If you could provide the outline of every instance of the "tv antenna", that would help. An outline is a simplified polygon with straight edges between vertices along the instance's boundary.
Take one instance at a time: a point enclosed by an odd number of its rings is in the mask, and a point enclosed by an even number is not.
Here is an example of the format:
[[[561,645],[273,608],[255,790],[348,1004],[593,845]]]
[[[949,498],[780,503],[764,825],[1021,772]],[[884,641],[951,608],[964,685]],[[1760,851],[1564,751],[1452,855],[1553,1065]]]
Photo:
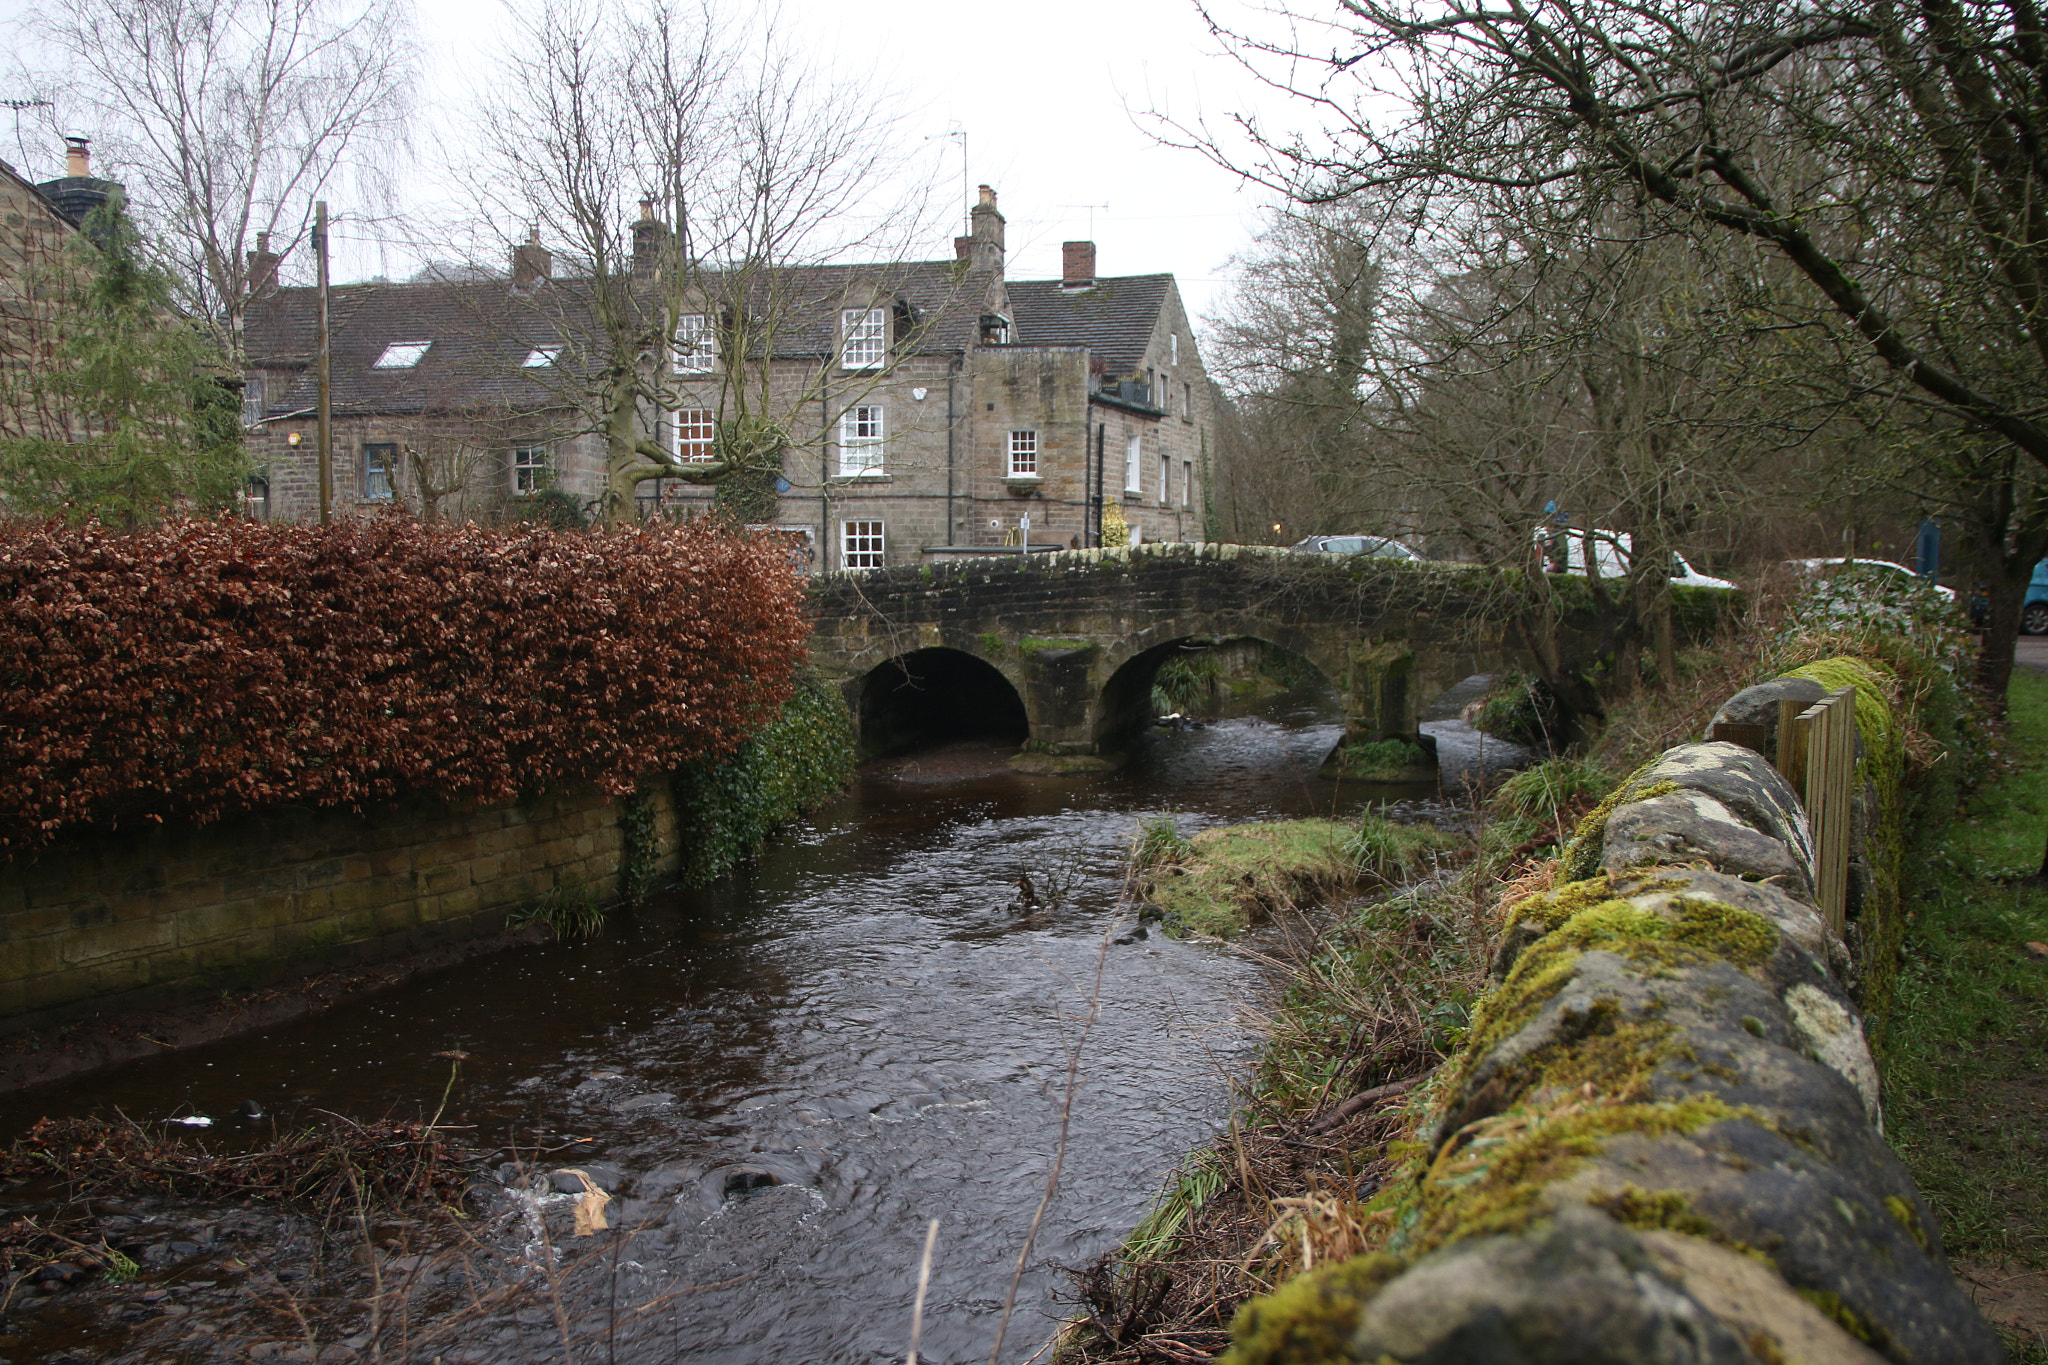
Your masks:
[[[23,110],[54,107],[53,102],[47,99],[0,99],[0,105],[13,111],[18,150],[25,170],[27,160],[25,146],[22,136],[20,116]]]
[[[963,214],[966,233],[971,236],[973,232],[972,208],[973,204],[970,187],[967,145],[967,132],[964,125],[956,125],[943,133],[928,135],[924,140],[955,139],[959,142],[962,159]]]
[[[1111,204],[1105,203],[1099,204],[1061,204],[1056,207],[1083,209],[1088,210],[1088,236],[1091,242],[1094,238],[1094,213],[1099,209],[1105,212],[1109,210]]]

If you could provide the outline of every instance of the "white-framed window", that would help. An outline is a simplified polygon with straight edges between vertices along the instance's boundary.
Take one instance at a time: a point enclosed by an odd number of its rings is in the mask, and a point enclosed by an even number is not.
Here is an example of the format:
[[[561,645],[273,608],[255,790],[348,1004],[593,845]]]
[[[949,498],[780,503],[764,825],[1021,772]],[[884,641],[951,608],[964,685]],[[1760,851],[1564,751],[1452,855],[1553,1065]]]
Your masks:
[[[551,485],[552,477],[549,450],[543,445],[514,448],[511,460],[512,490],[515,497],[531,496]]]
[[[251,376],[245,380],[242,392],[242,424],[246,427],[253,427],[262,424],[266,413],[264,379],[260,376]]]
[[[682,409],[674,412],[675,453],[679,462],[700,463],[713,461],[716,426],[713,410],[708,409]]]
[[[843,476],[878,475],[883,472],[886,440],[884,410],[881,404],[851,405],[842,412],[840,427],[839,473]]]
[[[1183,492],[1182,505],[1191,510],[1195,506],[1194,489],[1194,464],[1192,460],[1183,461]]]
[[[389,501],[393,499],[397,480],[398,446],[391,443],[366,443],[362,449],[363,456],[361,496],[364,501]]]
[[[430,340],[411,342],[393,342],[388,344],[373,363],[371,368],[382,369],[412,368],[417,365],[433,344]]]
[[[551,366],[555,364],[563,348],[560,346],[532,347],[522,363],[522,368],[541,368]]]
[[[709,373],[714,369],[717,352],[716,334],[706,314],[686,314],[679,317],[676,331],[674,368],[676,373]]]
[[[1157,377],[1157,386],[1155,392],[1155,402],[1162,411],[1171,411],[1171,393],[1172,381],[1169,373],[1161,371]]]
[[[848,569],[883,568],[885,551],[884,524],[880,520],[851,520],[842,522],[841,567]]]
[[[1169,332],[1169,365],[1178,366],[1178,332]]]
[[[1171,462],[1169,456],[1163,453],[1159,457],[1159,474],[1158,499],[1161,505],[1170,505],[1170,480]]]
[[[842,368],[860,370],[880,368],[885,361],[887,337],[886,310],[879,308],[847,309],[842,311]]]
[[[1009,433],[1008,460],[1008,478],[1034,478],[1039,476],[1038,451],[1038,433],[1034,430],[1014,430]]]
[[[1134,434],[1127,439],[1126,478],[1126,492],[1142,493],[1142,468],[1141,464],[1142,448],[1141,437]]]

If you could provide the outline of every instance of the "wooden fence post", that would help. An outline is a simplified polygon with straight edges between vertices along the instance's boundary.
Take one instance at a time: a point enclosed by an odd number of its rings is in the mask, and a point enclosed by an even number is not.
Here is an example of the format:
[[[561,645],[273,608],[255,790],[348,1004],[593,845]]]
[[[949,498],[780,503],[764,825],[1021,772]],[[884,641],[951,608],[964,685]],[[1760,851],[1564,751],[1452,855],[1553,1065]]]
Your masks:
[[[1855,689],[1844,688],[1803,709],[1793,700],[1779,701],[1778,767],[1806,808],[1815,857],[1815,899],[1831,929],[1839,935],[1845,927],[1855,750]]]

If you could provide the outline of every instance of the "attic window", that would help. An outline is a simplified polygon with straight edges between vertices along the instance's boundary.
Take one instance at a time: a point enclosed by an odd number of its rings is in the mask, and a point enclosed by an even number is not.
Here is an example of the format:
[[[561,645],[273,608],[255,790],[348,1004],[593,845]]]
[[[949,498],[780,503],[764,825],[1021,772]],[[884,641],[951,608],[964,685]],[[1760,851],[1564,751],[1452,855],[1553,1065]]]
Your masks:
[[[540,368],[554,365],[562,349],[559,345],[531,349],[522,363],[522,368]]]
[[[394,342],[387,345],[371,368],[379,369],[398,369],[415,367],[432,345],[431,341]]]

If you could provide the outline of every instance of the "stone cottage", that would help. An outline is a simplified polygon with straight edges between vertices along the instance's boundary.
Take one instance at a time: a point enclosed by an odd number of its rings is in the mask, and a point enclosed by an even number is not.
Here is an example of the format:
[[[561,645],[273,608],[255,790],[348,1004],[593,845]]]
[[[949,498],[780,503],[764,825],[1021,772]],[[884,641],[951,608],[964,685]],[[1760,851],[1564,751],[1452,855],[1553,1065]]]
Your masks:
[[[1004,219],[986,186],[951,259],[795,268],[721,290],[721,276],[704,270],[698,312],[680,312],[662,380],[665,402],[639,415],[644,435],[680,463],[711,460],[720,426],[744,410],[771,421],[784,448],[774,524],[804,539],[816,569],[875,567],[1019,547],[1025,520],[1031,551],[1098,545],[1109,506],[1144,540],[1200,540],[1214,434],[1211,389],[1172,275],[1098,276],[1093,243],[1066,242],[1061,279],[1008,280],[1004,265]],[[514,249],[510,271],[497,277],[347,286],[331,290],[334,510],[342,515],[402,501],[446,515],[490,518],[551,486],[588,501],[604,491],[604,445],[589,414],[554,379],[574,364],[577,280],[554,278],[547,249],[533,241]],[[313,290],[275,286],[276,259],[265,256],[251,270],[264,284],[249,311],[248,415],[252,453],[269,478],[268,515],[304,519],[317,509],[313,450]],[[636,489],[644,515],[690,516],[710,509],[712,488],[663,478]],[[650,219],[635,225],[636,274],[641,244],[668,230]]]

